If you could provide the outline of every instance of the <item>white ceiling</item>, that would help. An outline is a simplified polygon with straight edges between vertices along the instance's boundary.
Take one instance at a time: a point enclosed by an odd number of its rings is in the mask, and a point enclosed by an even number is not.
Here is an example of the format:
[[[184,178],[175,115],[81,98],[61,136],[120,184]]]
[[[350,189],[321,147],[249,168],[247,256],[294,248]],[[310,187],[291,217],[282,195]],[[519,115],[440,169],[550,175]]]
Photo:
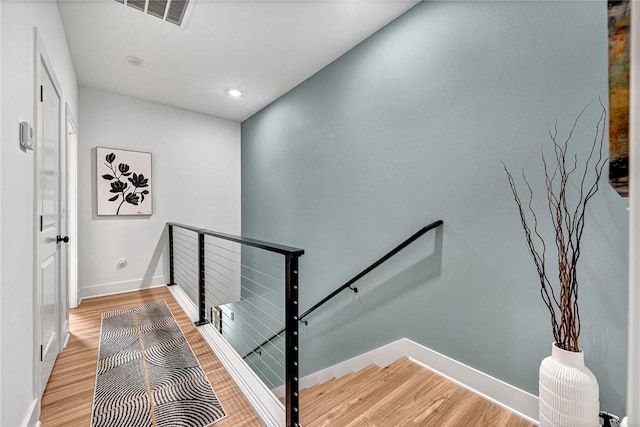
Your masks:
[[[309,77],[416,4],[419,1],[393,0],[319,0],[293,1],[193,0],[192,9],[185,28],[181,28],[111,0],[58,1],[79,84],[111,92],[237,121],[243,121]],[[135,68],[124,60],[124,56],[137,56],[148,62],[145,68]],[[228,88],[238,88],[245,93],[239,98],[233,98],[226,94]]]

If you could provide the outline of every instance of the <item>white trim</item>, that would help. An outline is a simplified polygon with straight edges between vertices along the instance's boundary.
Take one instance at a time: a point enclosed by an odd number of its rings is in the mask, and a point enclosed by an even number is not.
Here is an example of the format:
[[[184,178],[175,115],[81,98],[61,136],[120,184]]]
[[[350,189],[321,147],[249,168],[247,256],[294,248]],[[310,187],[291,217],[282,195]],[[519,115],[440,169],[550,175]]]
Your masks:
[[[97,297],[116,294],[138,290],[151,288],[166,285],[166,280],[164,275],[151,277],[151,280],[143,279],[138,279],[126,281],[101,284],[79,288],[79,294],[80,300]]]
[[[532,423],[538,424],[538,397],[498,379],[405,338],[408,346],[407,356],[431,370],[453,381],[479,395],[514,413]]]
[[[64,323],[63,325],[62,334],[62,350],[63,350],[67,347],[70,336],[69,322],[68,318]]]
[[[29,407],[26,415],[23,421],[22,426],[31,427],[38,427],[40,424],[39,418],[40,414],[40,398],[36,398],[38,399],[33,400]]]
[[[472,391],[527,420],[532,423],[537,424],[538,409],[538,398],[533,395],[457,361],[406,338],[402,338],[394,342],[368,352],[301,378],[300,383],[301,390],[310,387],[361,369],[371,364],[386,366],[401,357],[406,356],[412,360]],[[279,396],[284,395],[284,387],[278,387],[273,390],[274,395]]]
[[[75,308],[78,304],[77,258],[78,254],[77,249],[78,240],[77,223],[77,209],[78,211],[77,199],[77,125],[68,103],[65,103],[65,137],[67,148],[66,156],[67,166],[67,213],[66,217],[67,225],[67,234],[71,240],[68,243],[68,268],[67,272],[68,284],[68,304],[69,308]],[[74,134],[74,139],[69,136]]]
[[[220,335],[213,325],[209,324],[198,328],[200,333],[253,407],[267,427],[279,427],[285,425],[285,407],[244,361],[225,339]],[[187,315],[194,322],[198,317],[196,306],[179,286],[170,286],[168,288]]]
[[[3,382],[1,379],[3,378],[2,371],[2,363],[0,363],[0,421],[1,423],[3,410],[2,409],[2,394]],[[0,43],[0,93],[2,93],[2,57],[2,43]],[[0,147],[0,190],[2,187],[2,172],[1,174],[2,166],[2,150]],[[2,276],[2,263],[3,261],[1,244],[0,247],[0,279]],[[2,34],[2,3],[0,0],[0,34]],[[2,303],[0,300],[0,330],[2,330]],[[2,129],[2,103],[0,100],[0,129]],[[0,218],[0,243],[2,240],[2,221]],[[2,208],[2,197],[0,197],[0,212],[4,212]],[[3,354],[2,349],[2,345],[0,341],[0,354]]]
[[[0,380],[0,423],[2,420],[2,398],[3,388],[6,387],[9,389],[8,385],[3,385]],[[3,148],[0,148],[0,188],[2,188],[2,152]],[[0,0],[0,34],[2,34],[2,3]],[[0,245],[0,279],[2,276],[2,245]],[[2,65],[0,62],[0,93],[2,93]],[[2,301],[0,301],[0,332],[2,329]],[[2,127],[2,103],[0,100],[0,130]],[[2,221],[0,218],[0,243],[2,240]],[[2,197],[0,197],[0,212],[4,212],[2,209]],[[2,58],[2,43],[0,43],[0,58]],[[2,363],[0,363],[0,378],[2,378]],[[2,344],[0,341],[0,354],[2,354]]]

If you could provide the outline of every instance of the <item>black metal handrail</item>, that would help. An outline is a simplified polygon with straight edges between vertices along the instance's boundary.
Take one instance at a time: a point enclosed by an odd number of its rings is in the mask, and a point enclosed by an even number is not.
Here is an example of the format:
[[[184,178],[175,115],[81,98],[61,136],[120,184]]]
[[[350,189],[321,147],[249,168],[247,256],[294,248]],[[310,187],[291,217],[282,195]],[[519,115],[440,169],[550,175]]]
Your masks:
[[[304,254],[305,250],[264,241],[212,231],[174,222],[168,222],[169,237],[170,285],[175,285],[174,264],[174,227],[181,228],[197,233],[198,237],[198,289],[197,302],[199,319],[194,323],[198,326],[207,325],[205,296],[206,288],[205,261],[205,235],[230,241],[284,255],[285,259],[285,299],[284,303],[285,319],[285,328],[278,335],[286,330],[285,339],[285,380],[286,392],[285,396],[286,422],[286,427],[299,427],[299,366],[298,327],[299,257]]]
[[[303,313],[298,320],[306,324],[305,318],[346,289],[350,289],[356,294],[358,289],[352,285],[399,252],[419,238],[431,230],[443,225],[443,220],[437,220],[419,230],[383,256],[356,275]],[[259,351],[262,347],[278,337],[287,330],[285,327],[248,353],[243,358],[245,359],[252,354]]]
[[[240,236],[233,235],[195,227],[173,222],[169,222],[168,225],[186,229],[201,234],[219,238],[226,240],[235,242],[273,252],[279,253],[286,256],[300,256],[304,254],[304,249],[297,248],[278,244]]]

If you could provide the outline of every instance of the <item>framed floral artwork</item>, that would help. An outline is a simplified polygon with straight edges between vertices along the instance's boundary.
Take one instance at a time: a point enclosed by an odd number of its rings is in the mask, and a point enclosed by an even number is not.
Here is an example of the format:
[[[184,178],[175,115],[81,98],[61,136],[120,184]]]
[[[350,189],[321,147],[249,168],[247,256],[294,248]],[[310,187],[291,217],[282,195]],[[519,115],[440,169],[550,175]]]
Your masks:
[[[96,181],[97,215],[104,216],[151,215],[153,206],[152,189],[152,158],[151,153],[101,147],[96,147]]]

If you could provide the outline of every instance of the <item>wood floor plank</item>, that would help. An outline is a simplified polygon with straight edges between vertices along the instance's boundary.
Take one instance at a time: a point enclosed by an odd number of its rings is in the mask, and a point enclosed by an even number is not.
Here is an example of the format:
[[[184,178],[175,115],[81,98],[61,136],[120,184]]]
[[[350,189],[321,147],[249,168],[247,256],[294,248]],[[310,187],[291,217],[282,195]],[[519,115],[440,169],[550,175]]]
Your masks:
[[[84,300],[80,306],[70,311],[70,337],[67,347],[58,357],[42,400],[41,421],[43,427],[62,427],[89,426],[92,406],[100,329],[102,312],[123,308],[135,307],[158,301],[166,301],[206,374],[227,414],[227,418],[216,423],[214,427],[252,427],[264,425],[196,328],[165,286],[151,289]]]

